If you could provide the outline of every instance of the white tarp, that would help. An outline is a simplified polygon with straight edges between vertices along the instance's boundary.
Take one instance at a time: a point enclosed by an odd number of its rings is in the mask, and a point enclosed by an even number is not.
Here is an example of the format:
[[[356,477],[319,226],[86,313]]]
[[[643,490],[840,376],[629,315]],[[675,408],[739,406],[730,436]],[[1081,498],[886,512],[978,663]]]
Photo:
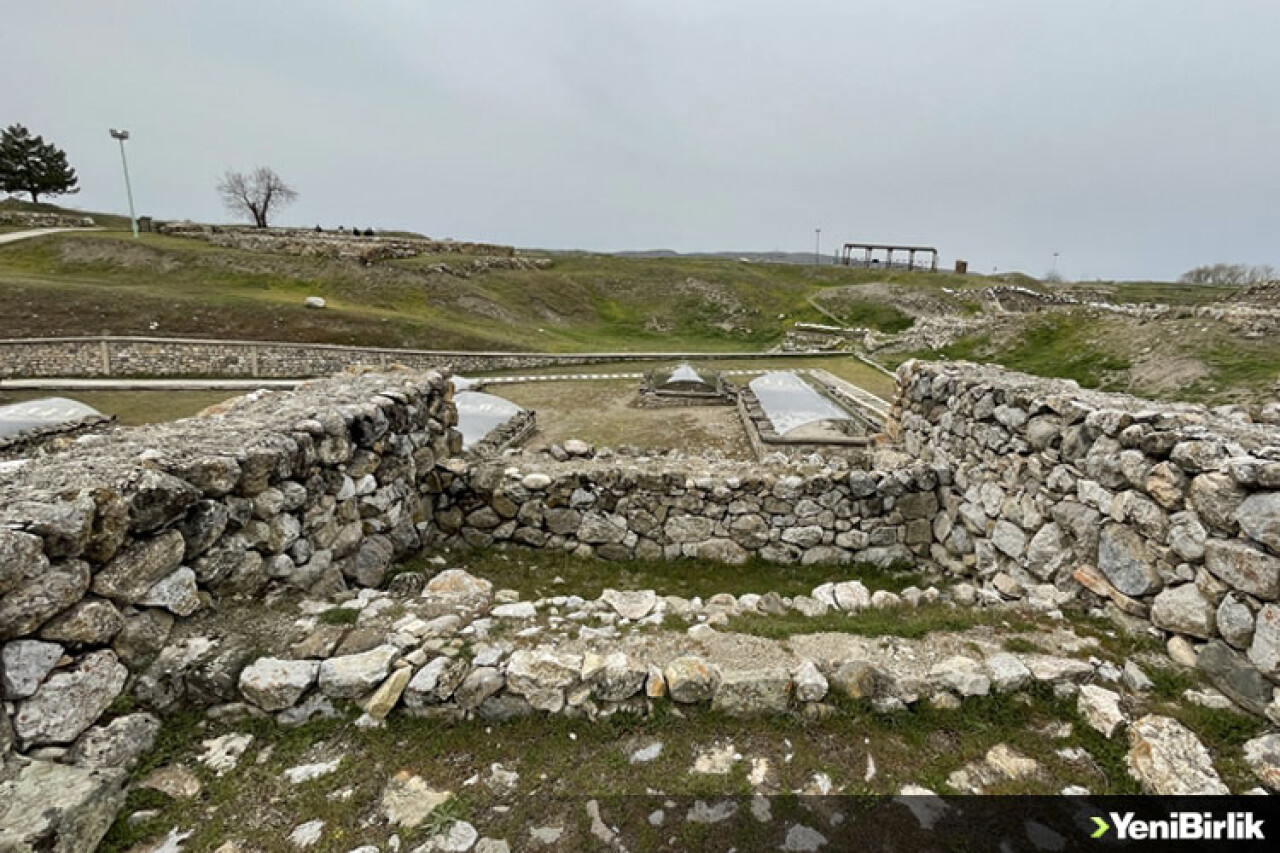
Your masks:
[[[784,435],[797,428],[808,424],[825,421],[848,421],[853,420],[848,413],[820,394],[794,372],[772,372],[761,375],[748,384],[778,435]]]
[[[95,415],[100,417],[101,413],[89,406],[71,399],[54,397],[0,406],[0,437],[10,437],[33,429],[67,423],[73,423]]]
[[[458,415],[457,429],[463,434],[463,448],[470,448],[480,442],[494,430],[504,424],[523,411],[521,407],[511,401],[484,392],[460,391],[453,396]]]

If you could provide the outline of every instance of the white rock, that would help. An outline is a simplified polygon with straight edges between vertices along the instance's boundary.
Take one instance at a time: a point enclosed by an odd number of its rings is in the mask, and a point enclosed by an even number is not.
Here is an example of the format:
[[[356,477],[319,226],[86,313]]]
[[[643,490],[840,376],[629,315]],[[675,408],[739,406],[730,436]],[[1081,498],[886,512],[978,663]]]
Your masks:
[[[1111,738],[1126,721],[1126,717],[1120,707],[1120,695],[1114,691],[1090,684],[1080,686],[1077,702],[1077,709],[1091,727],[1103,734],[1106,738]]]
[[[198,760],[214,771],[215,775],[220,776],[235,768],[242,756],[254,739],[253,735],[232,733],[215,738],[202,741],[203,751]]]
[[[320,840],[325,823],[321,820],[313,820],[295,827],[288,837],[289,842],[295,847],[302,849],[308,848],[314,845]]]
[[[299,765],[285,770],[283,776],[293,784],[300,784],[336,772],[341,762],[341,756],[328,761]]]

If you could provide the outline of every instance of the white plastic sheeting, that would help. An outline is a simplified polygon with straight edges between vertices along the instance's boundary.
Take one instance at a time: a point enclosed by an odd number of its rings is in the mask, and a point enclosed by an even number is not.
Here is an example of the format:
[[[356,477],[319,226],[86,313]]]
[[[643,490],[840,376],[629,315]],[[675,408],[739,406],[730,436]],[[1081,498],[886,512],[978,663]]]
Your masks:
[[[54,397],[0,406],[0,437],[10,437],[33,429],[80,421],[86,418],[101,415],[96,409],[72,399]]]
[[[796,374],[792,372],[770,372],[762,375],[748,383],[777,434],[782,436],[799,427],[825,421],[852,421],[850,415],[818,392]]]
[[[506,399],[482,392],[470,391],[460,391],[454,395],[454,403],[457,409],[458,419],[457,429],[462,433],[464,449],[468,449],[482,441],[493,431],[524,411],[520,406]]]

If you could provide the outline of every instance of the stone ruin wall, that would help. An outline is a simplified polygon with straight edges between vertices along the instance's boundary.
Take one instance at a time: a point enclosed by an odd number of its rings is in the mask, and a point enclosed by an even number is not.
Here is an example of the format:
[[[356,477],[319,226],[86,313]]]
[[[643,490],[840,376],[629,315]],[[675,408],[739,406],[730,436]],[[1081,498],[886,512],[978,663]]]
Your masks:
[[[210,416],[128,430],[6,470],[0,483],[0,649],[6,713],[0,715],[0,752],[55,753],[74,743],[126,689],[147,708],[164,711],[181,701],[207,705],[237,701],[237,667],[220,660],[192,669],[169,639],[175,620],[269,590],[286,584],[322,594],[354,585],[379,586],[393,562],[427,544],[484,547],[506,543],[613,559],[695,557],[722,562],[931,564],[982,583],[984,595],[1010,598],[1068,594],[1107,601],[1118,618],[1167,631],[1174,655],[1193,656],[1242,705],[1258,711],[1280,675],[1280,543],[1277,539],[1280,462],[1275,428],[1222,420],[1199,408],[1155,404],[974,365],[910,363],[902,367],[892,426],[910,460],[866,472],[812,462],[756,464],[610,456],[561,462],[529,456],[465,462],[444,376],[433,372],[348,375],[307,384],[294,393],[253,394]]]
[[[14,226],[27,229],[50,228],[91,228],[96,226],[96,222],[90,217],[46,212],[28,211],[16,211],[0,210],[0,225],[7,226]]]
[[[769,354],[682,354],[678,353],[568,354],[439,351],[232,340],[100,336],[94,337],[0,339],[0,378],[61,377],[154,377],[297,378],[330,375],[355,366],[403,366],[421,370],[448,368],[459,373],[561,366],[570,367],[613,362],[649,362],[698,359],[769,358]]]
[[[1010,597],[1036,584],[1050,582],[1105,604],[1123,622],[1149,623],[1166,632],[1172,657],[1202,668],[1220,689],[1249,710],[1262,714],[1280,680],[1280,448],[1280,426],[1252,423],[1194,406],[1157,403],[1121,395],[1082,391],[1075,383],[1031,377],[996,368],[963,364],[909,362],[901,368],[893,418],[905,453],[951,472],[950,486],[940,491],[941,509],[933,520],[932,561],[955,573],[991,582]]]
[[[443,375],[402,372],[322,379],[295,392],[251,395],[228,405],[222,413],[101,436],[55,456],[8,464],[0,480],[0,674],[5,712],[0,715],[0,758],[14,750],[36,755],[72,744],[128,687],[149,708],[165,711],[187,689],[208,704],[233,700],[234,683],[176,684],[148,666],[165,648],[176,620],[282,584],[318,590],[341,589],[346,582],[376,586],[393,561],[415,552],[430,535],[435,496],[452,476],[440,462],[459,453],[462,441]]]

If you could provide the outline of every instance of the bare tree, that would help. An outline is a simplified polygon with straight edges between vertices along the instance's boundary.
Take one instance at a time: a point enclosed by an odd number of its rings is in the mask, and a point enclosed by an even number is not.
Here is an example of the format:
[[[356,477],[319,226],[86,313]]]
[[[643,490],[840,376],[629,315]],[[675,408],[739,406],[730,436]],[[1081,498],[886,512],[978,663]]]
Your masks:
[[[296,199],[297,193],[285,183],[272,168],[259,166],[250,174],[228,170],[216,187],[227,210],[234,215],[251,219],[256,227],[268,228],[268,217],[278,209]]]
[[[1244,286],[1269,282],[1277,279],[1277,271],[1269,265],[1228,264],[1220,263],[1194,268],[1181,276],[1179,282],[1191,284]]]

